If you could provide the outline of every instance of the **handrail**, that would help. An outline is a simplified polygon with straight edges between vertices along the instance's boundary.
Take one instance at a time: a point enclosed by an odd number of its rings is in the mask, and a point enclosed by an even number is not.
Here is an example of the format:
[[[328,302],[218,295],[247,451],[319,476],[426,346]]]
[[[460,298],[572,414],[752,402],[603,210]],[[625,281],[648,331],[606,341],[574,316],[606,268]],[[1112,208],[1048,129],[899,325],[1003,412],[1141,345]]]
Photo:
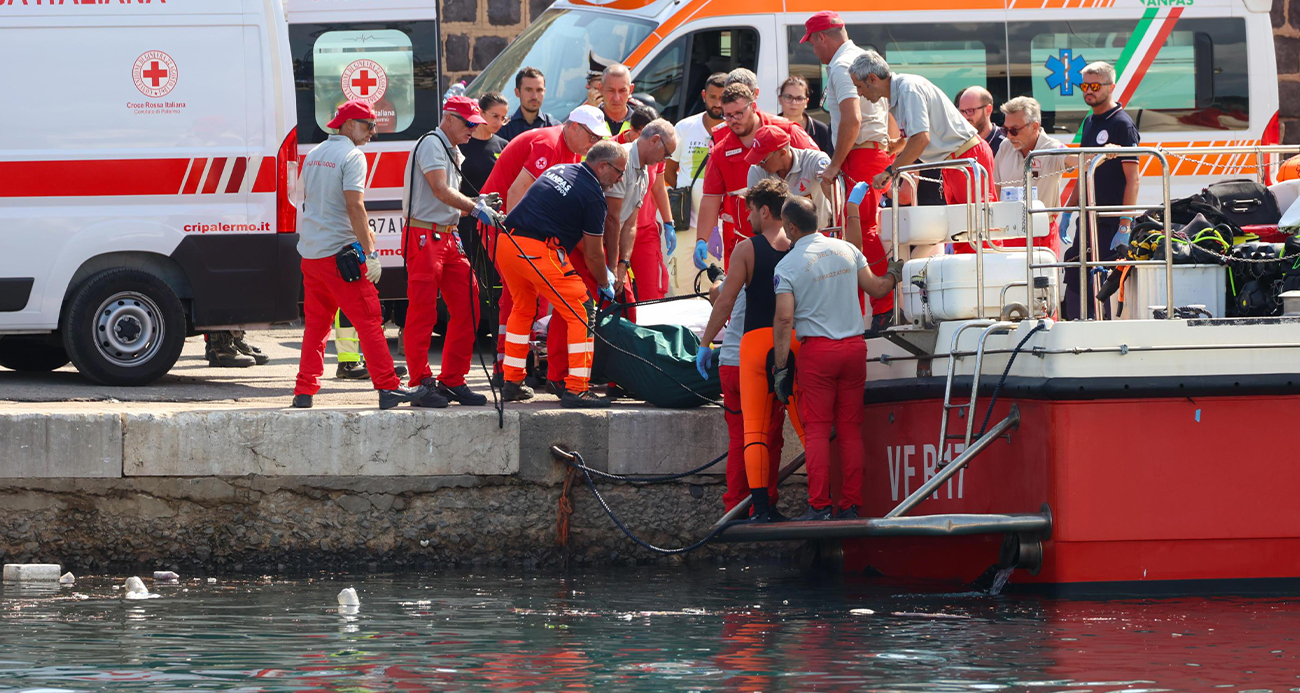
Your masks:
[[[962,158],[930,163],[917,163],[895,168],[891,177],[889,194],[893,197],[891,206],[893,217],[892,242],[893,258],[900,259],[901,236],[900,219],[901,206],[898,202],[898,179],[908,172],[942,168],[956,168],[964,174],[968,195],[965,205],[967,210],[967,228],[975,231],[977,302],[977,314],[982,317],[984,313],[984,297],[983,293],[984,263],[983,251],[989,220],[988,186],[983,181],[989,175],[975,158]],[[901,324],[901,309],[903,298],[903,286],[895,285],[894,307],[893,316],[895,325]]]
[[[940,469],[936,474],[884,516],[884,519],[897,518],[909,512],[932,494],[994,441],[1010,430],[1017,429],[1021,420],[1018,405],[1012,404],[1007,417],[995,425],[951,462]]]

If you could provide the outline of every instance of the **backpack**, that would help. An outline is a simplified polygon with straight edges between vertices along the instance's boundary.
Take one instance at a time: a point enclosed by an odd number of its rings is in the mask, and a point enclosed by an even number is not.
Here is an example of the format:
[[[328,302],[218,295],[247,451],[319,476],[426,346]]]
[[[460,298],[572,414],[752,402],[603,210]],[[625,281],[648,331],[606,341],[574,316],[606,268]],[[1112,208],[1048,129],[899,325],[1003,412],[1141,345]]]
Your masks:
[[[1176,224],[1190,224],[1199,213],[1213,226],[1227,225],[1235,237],[1244,235],[1240,227],[1248,225],[1277,225],[1281,217],[1274,194],[1266,187],[1252,180],[1244,179],[1214,183],[1195,195],[1170,201],[1171,220]],[[1159,221],[1163,216],[1163,207],[1150,210],[1142,217]]]

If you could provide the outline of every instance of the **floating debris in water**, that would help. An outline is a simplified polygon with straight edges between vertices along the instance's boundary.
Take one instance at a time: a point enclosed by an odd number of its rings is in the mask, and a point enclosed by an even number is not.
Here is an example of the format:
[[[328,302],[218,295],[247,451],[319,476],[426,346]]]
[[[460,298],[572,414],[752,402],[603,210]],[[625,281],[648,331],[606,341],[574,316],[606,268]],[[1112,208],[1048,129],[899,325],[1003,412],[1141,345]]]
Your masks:
[[[75,583],[75,576],[71,572],[67,572],[61,576],[58,581],[62,585],[70,585]]]
[[[216,584],[217,582],[216,578],[209,577],[206,581],[207,584]]]
[[[127,579],[125,584],[126,592],[124,598],[128,600],[139,600],[159,598],[161,595],[150,593],[141,578],[133,576]]]
[[[873,615],[876,613],[874,610],[865,608],[854,608],[856,609],[851,609],[849,613],[853,615]]]
[[[337,597],[338,604],[341,606],[359,606],[359,598],[355,589],[350,587],[340,591]]]
[[[172,571],[154,571],[153,578],[156,582],[174,582],[179,581],[180,576],[176,573]]]
[[[972,616],[955,614],[933,613],[909,612],[891,612],[892,616],[907,617],[932,618],[937,619],[970,619]]]

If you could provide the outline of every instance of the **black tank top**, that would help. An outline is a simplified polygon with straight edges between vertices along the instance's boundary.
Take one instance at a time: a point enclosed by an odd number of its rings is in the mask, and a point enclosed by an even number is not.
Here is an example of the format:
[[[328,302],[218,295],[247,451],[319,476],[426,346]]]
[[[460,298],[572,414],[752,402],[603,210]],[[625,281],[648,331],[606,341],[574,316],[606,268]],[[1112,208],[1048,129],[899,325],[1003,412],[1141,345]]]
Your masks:
[[[789,252],[775,250],[767,239],[759,233],[750,238],[754,253],[754,265],[749,283],[745,288],[746,296],[746,310],[744,324],[744,333],[759,329],[773,327],[775,304],[774,270],[776,265]]]

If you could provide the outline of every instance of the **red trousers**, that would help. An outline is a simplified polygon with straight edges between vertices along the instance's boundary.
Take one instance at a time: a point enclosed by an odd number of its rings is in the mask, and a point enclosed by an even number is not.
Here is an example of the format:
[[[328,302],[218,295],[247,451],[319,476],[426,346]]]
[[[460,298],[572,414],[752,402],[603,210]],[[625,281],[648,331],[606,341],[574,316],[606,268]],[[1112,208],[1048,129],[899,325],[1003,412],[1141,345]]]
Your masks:
[[[721,365],[719,369],[721,381],[725,420],[727,424],[729,441],[726,474],[727,486],[723,498],[726,510],[730,510],[743,500],[751,497],[745,462],[744,422],[740,389],[740,366]],[[785,417],[785,408],[779,405],[772,410],[767,444],[771,459],[777,462],[778,468],[783,448],[783,428]],[[778,498],[778,474],[772,474],[767,485],[771,504],[776,505]]]
[[[748,208],[742,196],[728,194],[723,196],[721,209],[721,213],[734,221],[729,221],[721,216],[719,222],[724,252],[724,270],[729,268],[729,261],[734,248],[740,241],[752,236],[753,232],[748,220]]]
[[[879,238],[878,223],[880,193],[872,187],[859,206],[862,234],[862,250],[867,259],[872,272],[878,276],[883,276],[888,268],[887,252]],[[893,157],[881,149],[862,148],[852,150],[841,167],[845,180],[846,196],[856,183],[864,181],[869,182],[893,161]],[[894,302],[893,292],[883,298],[870,300],[873,315],[892,311]]]
[[[809,501],[810,506],[821,508],[831,505],[830,463],[831,459],[830,441],[833,428],[840,454],[841,497],[839,507],[862,506],[862,492],[864,457],[861,428],[863,401],[866,373],[866,341],[857,336],[842,340],[814,337],[803,339],[795,373],[800,394],[797,402],[804,433]]]
[[[971,202],[972,183],[967,169],[957,168],[943,168],[941,175],[946,204],[959,204]],[[984,181],[989,201],[998,201],[998,195],[993,178],[994,163],[992,150],[982,138],[978,138],[979,142],[969,150],[959,155],[949,156],[950,159],[974,158],[984,170]]]
[[[669,278],[663,252],[663,246],[657,222],[652,224],[638,226],[632,255],[630,260],[632,272],[635,278],[636,295],[638,300],[651,300],[665,298],[668,293]]]
[[[381,309],[375,285],[364,279],[348,283],[339,276],[336,258],[332,257],[301,260],[304,289],[304,313],[305,323],[298,374],[293,394],[315,395],[320,389],[320,378],[324,370],[324,352],[336,311],[341,309],[353,324],[375,389],[390,390],[400,387],[400,380],[394,372],[394,363],[383,332]]]
[[[553,316],[549,324],[547,338],[547,379],[554,381],[567,381],[568,363],[569,325],[568,321],[556,318],[553,312]],[[598,286],[592,273],[587,266],[583,252],[584,246],[588,241],[585,237],[574,250],[568,259],[569,263],[586,288],[594,303],[598,294]],[[627,290],[621,299],[625,301],[634,301],[633,291]],[[629,320],[635,320],[635,308],[628,308],[625,317]],[[563,306],[556,304],[552,311],[564,310]]]
[[[518,236],[502,239],[496,260],[504,283],[509,286],[517,301],[507,320],[504,366],[504,379],[510,382],[520,382],[524,379],[529,338],[533,321],[533,306],[540,295],[546,297],[554,307],[551,329],[552,335],[557,323],[567,325],[566,334],[573,334],[565,350],[568,369],[566,388],[573,392],[585,392],[589,386],[593,353],[593,343],[586,323],[591,319],[590,302],[582,282],[575,274],[564,253],[551,244],[535,239]],[[548,357],[553,360],[559,358],[552,352]]]
[[[437,231],[411,227],[404,238],[408,280],[407,290],[409,303],[403,335],[405,352],[409,369],[409,383],[412,388],[433,375],[428,360],[432,332],[438,318],[437,299],[440,292],[448,310],[449,320],[444,337],[441,372],[437,380],[450,387],[463,386],[470,366],[479,309],[478,287],[454,226],[443,226]]]

